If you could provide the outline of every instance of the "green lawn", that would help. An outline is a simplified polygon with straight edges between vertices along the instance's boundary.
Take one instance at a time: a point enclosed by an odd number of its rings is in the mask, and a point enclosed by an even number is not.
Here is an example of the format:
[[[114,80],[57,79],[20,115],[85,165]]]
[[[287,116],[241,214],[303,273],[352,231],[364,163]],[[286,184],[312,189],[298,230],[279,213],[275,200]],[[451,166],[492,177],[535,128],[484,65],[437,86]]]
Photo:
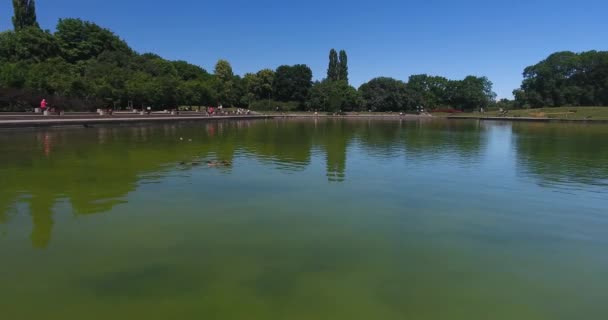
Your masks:
[[[608,107],[558,107],[554,108],[527,109],[519,110],[511,110],[504,115],[500,115],[498,111],[491,111],[483,113],[484,114],[478,112],[457,114],[432,114],[435,116],[453,116],[496,117],[515,117],[538,118],[563,119],[582,120],[608,120]]]

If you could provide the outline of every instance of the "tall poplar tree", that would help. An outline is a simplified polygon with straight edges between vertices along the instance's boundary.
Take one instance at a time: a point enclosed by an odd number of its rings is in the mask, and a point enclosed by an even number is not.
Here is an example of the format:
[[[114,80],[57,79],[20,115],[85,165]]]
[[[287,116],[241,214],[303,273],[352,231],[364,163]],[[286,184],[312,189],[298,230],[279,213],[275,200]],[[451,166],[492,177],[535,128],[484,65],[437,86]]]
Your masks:
[[[341,50],[339,54],[339,69],[338,67],[339,75],[339,80],[345,81],[348,82],[348,60],[347,55],[345,50]]]
[[[37,21],[35,4],[35,0],[13,0],[14,11],[14,15],[12,19],[15,31],[18,31],[25,28],[30,27],[40,27]]]
[[[335,49],[331,49],[329,57],[329,64],[327,78],[330,81],[335,81],[339,80],[339,67],[338,54],[336,50]]]

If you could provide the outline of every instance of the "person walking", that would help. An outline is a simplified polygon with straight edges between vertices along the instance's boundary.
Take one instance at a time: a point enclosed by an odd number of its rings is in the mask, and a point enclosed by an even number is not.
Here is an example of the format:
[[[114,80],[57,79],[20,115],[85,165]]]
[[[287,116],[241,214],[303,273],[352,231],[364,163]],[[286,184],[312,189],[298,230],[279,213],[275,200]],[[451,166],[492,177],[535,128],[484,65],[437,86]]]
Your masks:
[[[40,108],[42,112],[46,111],[47,107],[47,104],[46,99],[42,99],[42,100],[40,104]]]

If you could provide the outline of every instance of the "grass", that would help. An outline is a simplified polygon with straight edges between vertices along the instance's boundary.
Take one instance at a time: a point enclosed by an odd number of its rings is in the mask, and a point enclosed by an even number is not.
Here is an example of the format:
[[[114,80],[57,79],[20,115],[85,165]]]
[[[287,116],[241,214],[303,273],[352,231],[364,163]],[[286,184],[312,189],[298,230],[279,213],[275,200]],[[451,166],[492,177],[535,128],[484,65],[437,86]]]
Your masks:
[[[512,117],[550,119],[588,120],[608,120],[608,107],[556,107],[554,108],[524,109],[520,110],[511,110],[505,115],[500,115],[499,111],[490,111],[483,113],[475,112],[471,113],[451,114],[432,114],[435,116],[450,116],[477,117],[481,118],[486,117]]]

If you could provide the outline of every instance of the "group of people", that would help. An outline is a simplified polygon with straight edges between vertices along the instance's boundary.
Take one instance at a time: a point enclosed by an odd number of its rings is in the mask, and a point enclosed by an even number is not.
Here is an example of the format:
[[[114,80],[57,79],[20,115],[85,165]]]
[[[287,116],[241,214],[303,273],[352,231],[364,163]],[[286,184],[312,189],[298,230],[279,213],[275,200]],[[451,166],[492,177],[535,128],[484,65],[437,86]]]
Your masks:
[[[207,107],[206,106],[205,111],[208,116],[219,115],[228,115],[232,114],[241,115],[247,115],[251,114],[251,111],[246,109],[239,108],[235,111],[224,111],[223,107],[221,105],[217,107],[217,109],[214,107]]]
[[[208,116],[219,115],[225,115],[230,113],[240,115],[247,115],[252,114],[250,110],[238,108],[236,111],[228,112],[229,113],[224,112],[223,108],[221,105],[216,108],[214,107],[205,107],[205,111]],[[45,111],[62,113],[61,110],[55,107],[53,108],[50,107],[46,99],[42,99],[40,103],[40,109],[43,114]],[[153,112],[150,106],[141,109],[142,113],[149,115]],[[112,115],[114,110],[111,108],[105,110],[107,114]]]
[[[236,111],[236,114],[239,115],[249,115],[251,111],[250,110],[238,108]]]

